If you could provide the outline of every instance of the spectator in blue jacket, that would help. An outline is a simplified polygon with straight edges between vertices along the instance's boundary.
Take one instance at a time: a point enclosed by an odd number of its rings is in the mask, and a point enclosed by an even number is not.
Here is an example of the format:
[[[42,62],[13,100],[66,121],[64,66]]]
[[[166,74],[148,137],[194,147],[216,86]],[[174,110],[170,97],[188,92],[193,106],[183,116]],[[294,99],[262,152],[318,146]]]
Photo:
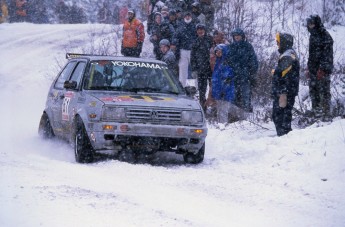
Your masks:
[[[227,62],[234,71],[235,79],[235,87],[236,93],[235,104],[242,109],[247,112],[252,112],[251,95],[251,89],[255,82],[255,75],[258,69],[258,63],[256,54],[252,45],[247,41],[244,33],[242,29],[237,28],[232,31],[233,42],[230,46],[229,53],[227,57]]]
[[[229,119],[229,115],[232,115],[238,111],[235,110],[239,109],[234,105],[235,97],[235,87],[234,74],[232,68],[228,65],[227,65],[225,61],[227,56],[229,52],[229,47],[225,44],[218,44],[214,49],[216,57],[216,61],[214,69],[212,76],[212,97],[216,100],[217,106],[217,119],[219,123],[226,123],[230,122]]]

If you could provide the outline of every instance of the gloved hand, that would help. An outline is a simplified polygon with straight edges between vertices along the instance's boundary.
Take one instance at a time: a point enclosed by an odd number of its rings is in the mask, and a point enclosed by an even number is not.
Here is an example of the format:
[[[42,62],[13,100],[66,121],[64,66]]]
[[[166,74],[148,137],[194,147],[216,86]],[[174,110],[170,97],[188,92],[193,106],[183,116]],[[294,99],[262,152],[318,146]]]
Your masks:
[[[198,75],[198,72],[196,71],[192,71],[192,74],[191,75],[193,79],[197,79]]]
[[[285,94],[281,94],[279,97],[279,107],[284,108],[287,106],[287,95]]]
[[[229,77],[225,79],[224,82],[225,84],[229,85],[231,82],[231,77],[230,79]]]
[[[318,69],[317,74],[317,79],[319,80],[323,79],[326,75],[326,74],[322,69]]]

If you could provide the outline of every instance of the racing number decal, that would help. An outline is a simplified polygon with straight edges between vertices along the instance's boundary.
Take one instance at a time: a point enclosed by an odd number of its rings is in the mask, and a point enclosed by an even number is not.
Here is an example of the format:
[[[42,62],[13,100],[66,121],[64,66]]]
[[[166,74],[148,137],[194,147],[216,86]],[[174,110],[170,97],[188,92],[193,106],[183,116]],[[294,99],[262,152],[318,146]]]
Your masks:
[[[62,105],[62,120],[65,121],[69,121],[69,107],[71,99],[74,97],[74,93],[72,92],[66,92],[64,95],[64,99]]]
[[[69,120],[69,115],[68,111],[70,102],[71,101],[71,97],[65,97],[62,104],[62,120],[67,121]]]

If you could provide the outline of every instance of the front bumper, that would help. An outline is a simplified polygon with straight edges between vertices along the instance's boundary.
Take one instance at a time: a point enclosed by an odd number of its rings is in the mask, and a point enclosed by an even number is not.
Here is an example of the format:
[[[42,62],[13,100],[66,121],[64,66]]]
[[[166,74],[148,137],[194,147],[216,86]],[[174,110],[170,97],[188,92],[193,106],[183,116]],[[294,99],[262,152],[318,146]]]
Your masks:
[[[129,147],[132,149],[136,149],[149,152],[156,151],[173,151],[177,153],[186,151],[194,153],[198,152],[203,145],[207,134],[207,127],[205,126],[198,127],[194,126],[163,125],[130,123],[114,123],[98,122],[96,123],[89,123],[87,129],[92,146],[96,150],[120,150]]]

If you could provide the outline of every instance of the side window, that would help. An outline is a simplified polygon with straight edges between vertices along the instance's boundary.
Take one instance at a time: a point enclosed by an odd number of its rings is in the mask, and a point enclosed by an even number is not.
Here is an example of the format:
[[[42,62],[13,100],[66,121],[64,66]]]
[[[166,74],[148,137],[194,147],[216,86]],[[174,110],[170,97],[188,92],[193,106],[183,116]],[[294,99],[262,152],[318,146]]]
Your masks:
[[[79,83],[80,84],[83,73],[86,63],[85,62],[82,62],[78,63],[78,64],[72,75],[71,80],[76,81],[79,87]]]
[[[71,73],[71,72],[75,66],[76,62],[71,62],[69,63],[68,63],[59,76],[59,77],[56,82],[54,87],[58,89],[63,89],[64,82],[69,79],[69,77]]]

